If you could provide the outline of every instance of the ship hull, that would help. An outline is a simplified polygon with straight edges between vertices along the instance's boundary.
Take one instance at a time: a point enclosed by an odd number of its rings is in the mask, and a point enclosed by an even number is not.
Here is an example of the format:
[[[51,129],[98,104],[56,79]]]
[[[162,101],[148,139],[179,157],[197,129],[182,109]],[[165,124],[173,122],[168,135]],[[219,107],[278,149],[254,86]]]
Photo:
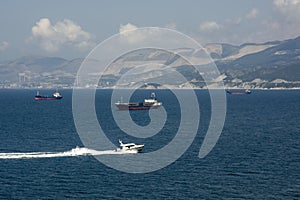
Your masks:
[[[160,106],[135,106],[127,105],[123,104],[125,105],[116,105],[119,110],[147,110],[152,109],[156,109]]]
[[[225,91],[229,94],[251,94],[251,91]]]
[[[45,100],[59,100],[63,98],[61,97],[40,97],[36,96],[35,99],[36,101]]]

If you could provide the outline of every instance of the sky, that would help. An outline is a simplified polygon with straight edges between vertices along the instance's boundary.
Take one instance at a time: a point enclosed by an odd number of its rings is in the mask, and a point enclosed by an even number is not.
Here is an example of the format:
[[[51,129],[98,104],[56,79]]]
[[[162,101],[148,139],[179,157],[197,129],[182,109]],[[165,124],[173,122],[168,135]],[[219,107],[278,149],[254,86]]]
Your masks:
[[[84,1],[78,0],[28,0],[24,1],[18,0],[2,0],[0,8],[0,61],[15,59],[25,56],[37,55],[42,56],[54,56],[69,59],[86,57],[91,50],[98,44],[113,35],[123,31],[146,27],[155,27],[170,28],[188,35],[203,45],[210,43],[227,43],[235,45],[240,45],[244,43],[261,43],[269,41],[290,39],[300,36],[300,0],[179,0],[153,0],[149,1],[135,0],[88,0]]]

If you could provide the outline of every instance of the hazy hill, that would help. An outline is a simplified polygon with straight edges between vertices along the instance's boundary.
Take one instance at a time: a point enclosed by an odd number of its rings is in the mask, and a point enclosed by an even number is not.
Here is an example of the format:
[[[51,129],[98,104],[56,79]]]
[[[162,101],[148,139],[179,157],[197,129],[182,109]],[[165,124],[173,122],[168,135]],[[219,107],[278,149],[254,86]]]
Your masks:
[[[223,80],[227,87],[240,87],[263,88],[282,87],[286,88],[295,87],[300,87],[300,37],[283,41],[266,42],[261,44],[249,43],[238,46],[227,44],[208,44],[204,47],[212,59],[213,59],[222,75],[218,78]],[[73,87],[77,71],[84,59],[80,59],[67,60],[62,58],[56,57],[26,56],[12,61],[0,62],[0,87]],[[171,78],[173,74],[166,74],[167,70],[155,71],[155,63],[164,65],[173,68],[181,73],[197,87],[202,87],[206,86],[200,83],[202,80],[191,66],[187,65],[180,56],[172,55],[166,51],[153,49],[145,49],[128,53],[118,59],[108,68],[103,79],[99,84],[102,87],[112,87],[120,77],[138,65],[152,63],[154,66],[150,66],[139,72],[135,72],[134,76],[143,78],[145,83],[158,80],[163,83],[163,77],[167,77]],[[193,49],[182,48],[174,51],[187,56],[197,56],[204,52],[200,49]],[[128,77],[123,86],[130,87],[134,84],[134,77]],[[95,60],[88,60],[92,65],[99,66],[99,62]],[[174,81],[173,86],[178,88],[182,83]]]

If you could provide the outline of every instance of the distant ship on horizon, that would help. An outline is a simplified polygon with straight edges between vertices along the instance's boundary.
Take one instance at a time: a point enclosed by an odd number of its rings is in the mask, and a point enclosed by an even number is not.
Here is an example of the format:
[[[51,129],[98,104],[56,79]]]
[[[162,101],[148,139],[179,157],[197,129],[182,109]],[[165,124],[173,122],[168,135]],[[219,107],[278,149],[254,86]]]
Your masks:
[[[229,94],[251,94],[251,90],[249,89],[245,89],[247,90],[227,90],[225,91]]]
[[[59,100],[63,98],[61,94],[57,91],[52,94],[52,96],[44,96],[39,94],[39,91],[37,91],[37,94],[36,94],[34,99],[37,100]]]

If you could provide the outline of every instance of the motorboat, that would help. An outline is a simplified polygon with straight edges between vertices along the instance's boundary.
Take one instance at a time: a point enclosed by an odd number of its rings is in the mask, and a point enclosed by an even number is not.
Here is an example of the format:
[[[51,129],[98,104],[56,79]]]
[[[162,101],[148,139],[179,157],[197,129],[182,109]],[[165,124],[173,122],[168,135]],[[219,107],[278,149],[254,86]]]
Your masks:
[[[120,139],[119,141],[120,145],[120,149],[119,147],[116,151],[123,151],[127,152],[136,153],[141,152],[144,147],[144,144],[140,144],[140,145],[133,143],[128,143],[124,144]]]

